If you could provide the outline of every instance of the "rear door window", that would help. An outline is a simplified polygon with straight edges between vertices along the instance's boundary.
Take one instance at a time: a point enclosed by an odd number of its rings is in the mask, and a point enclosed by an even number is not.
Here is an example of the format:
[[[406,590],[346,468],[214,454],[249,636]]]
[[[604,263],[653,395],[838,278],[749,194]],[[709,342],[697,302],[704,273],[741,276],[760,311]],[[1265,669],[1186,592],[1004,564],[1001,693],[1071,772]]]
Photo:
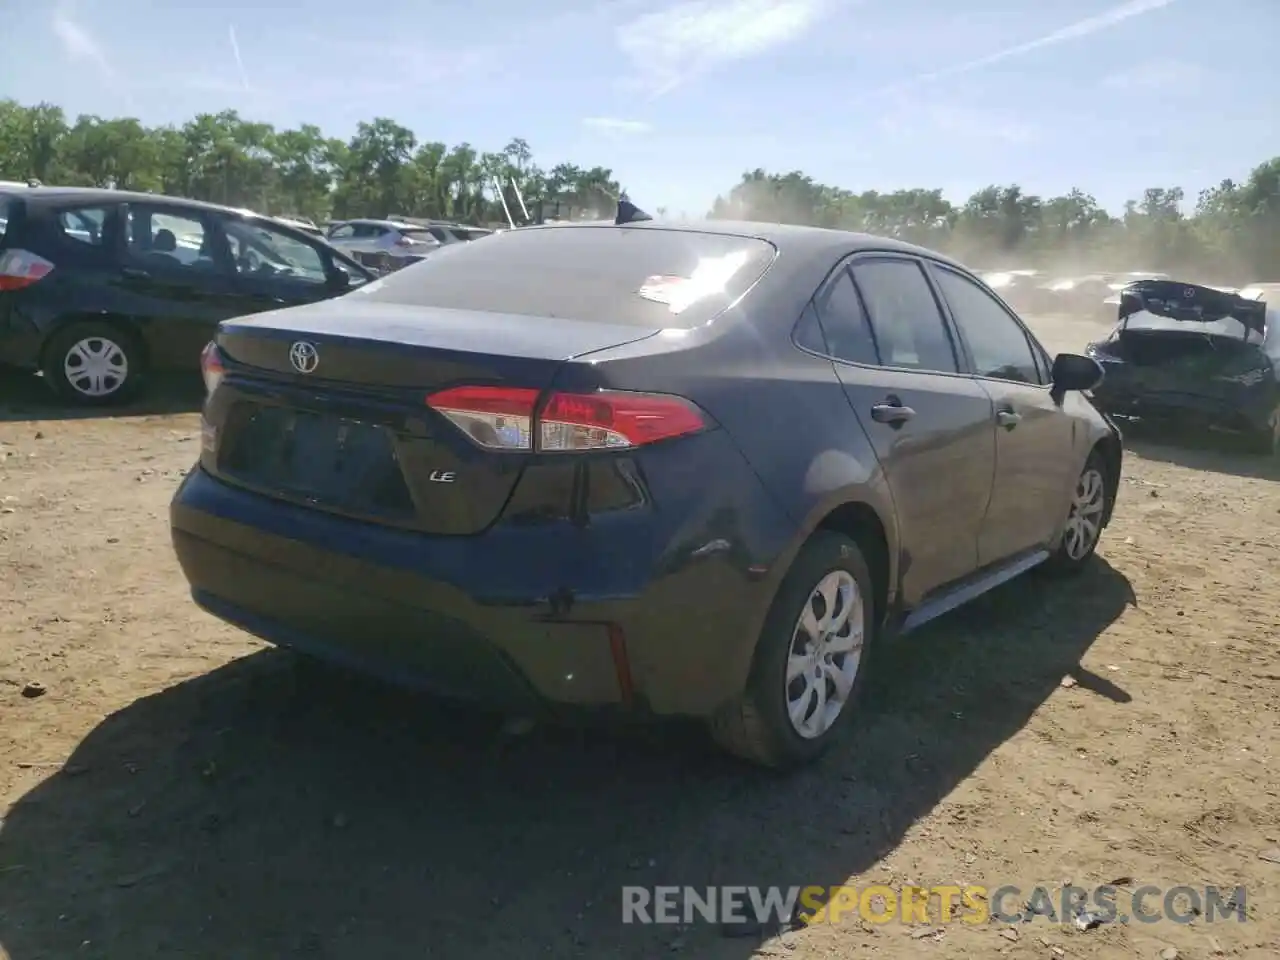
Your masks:
[[[865,306],[881,362],[884,366],[950,373],[958,372],[958,362],[938,304],[920,264],[910,259],[887,258],[858,260],[851,270]]]
[[[61,209],[56,216],[58,229],[63,239],[93,247],[101,247],[104,243],[104,228],[108,211],[108,207],[82,207]]]
[[[446,244],[420,263],[366,286],[359,294],[378,301],[418,306],[581,320],[653,328],[694,328],[711,320],[745,292],[765,273],[776,255],[775,247],[761,239],[672,229],[606,226],[539,227],[509,231],[476,243]]]

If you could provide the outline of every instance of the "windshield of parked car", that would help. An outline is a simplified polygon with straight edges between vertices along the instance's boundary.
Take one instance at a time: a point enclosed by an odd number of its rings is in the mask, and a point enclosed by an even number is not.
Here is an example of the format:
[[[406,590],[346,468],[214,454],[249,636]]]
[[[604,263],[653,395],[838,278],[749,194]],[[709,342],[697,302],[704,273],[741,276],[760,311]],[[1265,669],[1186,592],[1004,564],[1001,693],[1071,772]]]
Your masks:
[[[515,229],[477,243],[448,244],[418,264],[405,268],[365,287],[359,294],[378,301],[419,306],[594,321],[647,327],[691,329],[710,321],[762,276],[777,254],[773,245],[756,238],[671,229],[600,226]]]

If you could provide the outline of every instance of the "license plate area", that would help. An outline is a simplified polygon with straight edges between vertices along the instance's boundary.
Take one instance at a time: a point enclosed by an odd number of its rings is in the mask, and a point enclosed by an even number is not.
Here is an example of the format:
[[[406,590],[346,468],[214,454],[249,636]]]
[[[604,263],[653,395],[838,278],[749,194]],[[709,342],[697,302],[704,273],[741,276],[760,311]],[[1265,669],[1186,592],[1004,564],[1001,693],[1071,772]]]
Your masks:
[[[413,502],[399,466],[394,439],[384,426],[332,415],[269,405],[250,404],[236,410],[230,445],[224,449],[218,470],[247,485],[283,497],[352,514],[401,519],[414,516]]]

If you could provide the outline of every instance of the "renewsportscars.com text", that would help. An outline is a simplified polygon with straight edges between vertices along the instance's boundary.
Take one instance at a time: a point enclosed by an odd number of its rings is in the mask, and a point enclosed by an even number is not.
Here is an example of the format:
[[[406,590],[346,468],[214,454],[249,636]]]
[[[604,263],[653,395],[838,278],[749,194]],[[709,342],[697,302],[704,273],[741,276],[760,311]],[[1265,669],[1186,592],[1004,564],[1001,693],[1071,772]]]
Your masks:
[[[992,921],[1015,923],[1038,920],[1064,924],[1088,916],[1090,923],[1138,923],[1247,920],[1245,887],[1139,886],[1130,893],[1113,884],[1087,888],[1075,886],[1021,888],[1010,884],[993,889],[983,886],[806,886],[785,887],[733,886],[707,887],[622,887],[622,919],[625,924],[691,924],[700,921],[718,924],[838,923],[853,918],[875,923],[932,924],[954,922],[976,925]]]

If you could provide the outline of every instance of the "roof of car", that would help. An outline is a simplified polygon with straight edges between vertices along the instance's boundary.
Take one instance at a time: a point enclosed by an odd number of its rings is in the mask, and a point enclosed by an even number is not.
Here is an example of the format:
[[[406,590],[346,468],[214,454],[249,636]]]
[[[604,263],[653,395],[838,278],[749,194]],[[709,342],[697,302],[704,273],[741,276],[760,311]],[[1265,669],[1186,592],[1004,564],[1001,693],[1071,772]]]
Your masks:
[[[417,224],[374,218],[354,218],[346,220],[334,221],[330,225],[335,226],[349,224],[374,225],[395,229],[416,228]]]
[[[958,261],[932,250],[890,238],[855,232],[816,227],[764,222],[720,220],[682,221],[662,221],[650,220],[626,224],[624,229],[684,230],[729,236],[749,237],[765,241],[776,247],[782,255],[818,256],[826,254],[835,255],[865,251],[897,252],[927,257],[971,271]],[[612,220],[581,222],[566,222],[521,227],[521,231],[617,228]]]
[[[186,198],[159,194],[86,187],[25,187],[12,190],[12,194],[30,200],[46,200],[55,201],[69,199],[106,203],[163,203],[224,213],[231,213],[268,219],[276,219],[253,211]]]

